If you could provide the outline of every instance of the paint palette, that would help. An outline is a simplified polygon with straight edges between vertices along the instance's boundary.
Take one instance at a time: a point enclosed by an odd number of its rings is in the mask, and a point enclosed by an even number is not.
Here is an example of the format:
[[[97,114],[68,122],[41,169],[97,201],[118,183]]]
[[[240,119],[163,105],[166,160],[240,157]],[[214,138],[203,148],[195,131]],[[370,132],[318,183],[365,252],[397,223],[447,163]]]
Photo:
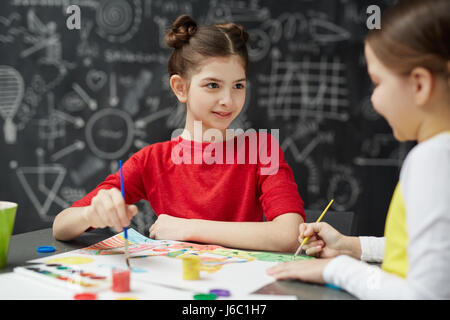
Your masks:
[[[86,272],[82,270],[60,264],[34,264],[30,266],[18,267],[14,268],[14,272],[24,275],[28,277],[72,291],[78,292],[82,291],[85,292],[97,292],[111,288],[111,281],[107,276],[95,274],[91,272]]]

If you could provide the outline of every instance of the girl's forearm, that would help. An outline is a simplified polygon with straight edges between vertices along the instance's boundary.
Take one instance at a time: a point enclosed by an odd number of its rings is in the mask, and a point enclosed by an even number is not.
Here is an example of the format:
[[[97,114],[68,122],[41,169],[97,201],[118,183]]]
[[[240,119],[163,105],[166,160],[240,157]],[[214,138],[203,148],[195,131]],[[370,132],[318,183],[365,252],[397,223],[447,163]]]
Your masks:
[[[90,227],[87,221],[84,217],[84,211],[88,207],[70,207],[60,212],[55,218],[53,224],[53,235],[55,239],[64,241],[73,239],[79,236],[84,232]]]
[[[213,243],[227,247],[253,250],[257,250],[281,252],[295,252],[298,246],[298,225],[303,222],[302,218],[297,214],[292,213],[290,219],[281,219],[268,222],[228,222],[193,219],[189,219],[188,234],[188,240],[205,243]]]

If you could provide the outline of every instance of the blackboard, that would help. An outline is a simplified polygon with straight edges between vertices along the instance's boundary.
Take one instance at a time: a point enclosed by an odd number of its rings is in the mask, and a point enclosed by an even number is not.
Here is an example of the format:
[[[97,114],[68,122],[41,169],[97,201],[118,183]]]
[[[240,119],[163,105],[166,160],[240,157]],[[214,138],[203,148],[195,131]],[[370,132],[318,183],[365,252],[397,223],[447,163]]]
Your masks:
[[[232,128],[279,129],[279,142],[291,167],[307,210],[322,210],[332,197],[336,201],[328,215],[342,211],[354,213],[353,234],[382,236],[389,202],[398,177],[401,164],[411,145],[396,142],[387,123],[374,110],[370,101],[372,87],[367,75],[363,50],[363,39],[368,30],[366,25],[368,5],[377,4],[382,10],[392,1],[330,0],[311,1],[289,0],[234,1],[116,0],[91,1],[83,0],[60,1],[54,0],[9,0],[0,2],[0,127],[1,172],[0,199],[19,202],[14,234],[51,226],[55,215],[91,190],[109,174],[116,171],[118,159],[125,160],[145,145],[170,139],[173,130],[184,127],[184,106],[177,103],[168,85],[167,60],[171,51],[165,45],[163,39],[166,29],[180,13],[191,14],[200,25],[231,21],[244,25],[250,35],[249,47],[250,63],[246,103],[241,114],[232,124]],[[149,202],[143,201],[138,204],[141,212],[133,219],[132,226],[146,235],[155,217]],[[79,5],[81,16],[81,28],[70,30],[66,25],[68,5]]]

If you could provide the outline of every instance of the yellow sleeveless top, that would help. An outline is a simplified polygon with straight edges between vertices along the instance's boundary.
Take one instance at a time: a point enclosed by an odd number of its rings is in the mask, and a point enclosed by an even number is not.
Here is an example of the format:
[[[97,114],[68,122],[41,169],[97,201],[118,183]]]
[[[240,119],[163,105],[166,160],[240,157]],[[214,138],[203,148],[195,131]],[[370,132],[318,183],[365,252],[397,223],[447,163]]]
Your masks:
[[[385,252],[382,267],[386,272],[392,273],[405,278],[408,272],[409,265],[407,252],[408,238],[406,219],[406,212],[400,182],[396,186],[390,205],[385,226]]]

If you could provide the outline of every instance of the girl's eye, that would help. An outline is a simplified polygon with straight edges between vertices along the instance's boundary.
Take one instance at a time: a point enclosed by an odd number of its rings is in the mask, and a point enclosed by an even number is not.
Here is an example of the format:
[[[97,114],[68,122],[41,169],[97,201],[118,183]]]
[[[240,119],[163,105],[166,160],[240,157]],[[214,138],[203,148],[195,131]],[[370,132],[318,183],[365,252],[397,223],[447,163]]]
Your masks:
[[[238,89],[244,89],[245,88],[244,84],[240,83],[239,83],[235,85],[235,88]]]
[[[213,89],[218,88],[219,87],[217,83],[208,83],[207,86],[208,88]]]

